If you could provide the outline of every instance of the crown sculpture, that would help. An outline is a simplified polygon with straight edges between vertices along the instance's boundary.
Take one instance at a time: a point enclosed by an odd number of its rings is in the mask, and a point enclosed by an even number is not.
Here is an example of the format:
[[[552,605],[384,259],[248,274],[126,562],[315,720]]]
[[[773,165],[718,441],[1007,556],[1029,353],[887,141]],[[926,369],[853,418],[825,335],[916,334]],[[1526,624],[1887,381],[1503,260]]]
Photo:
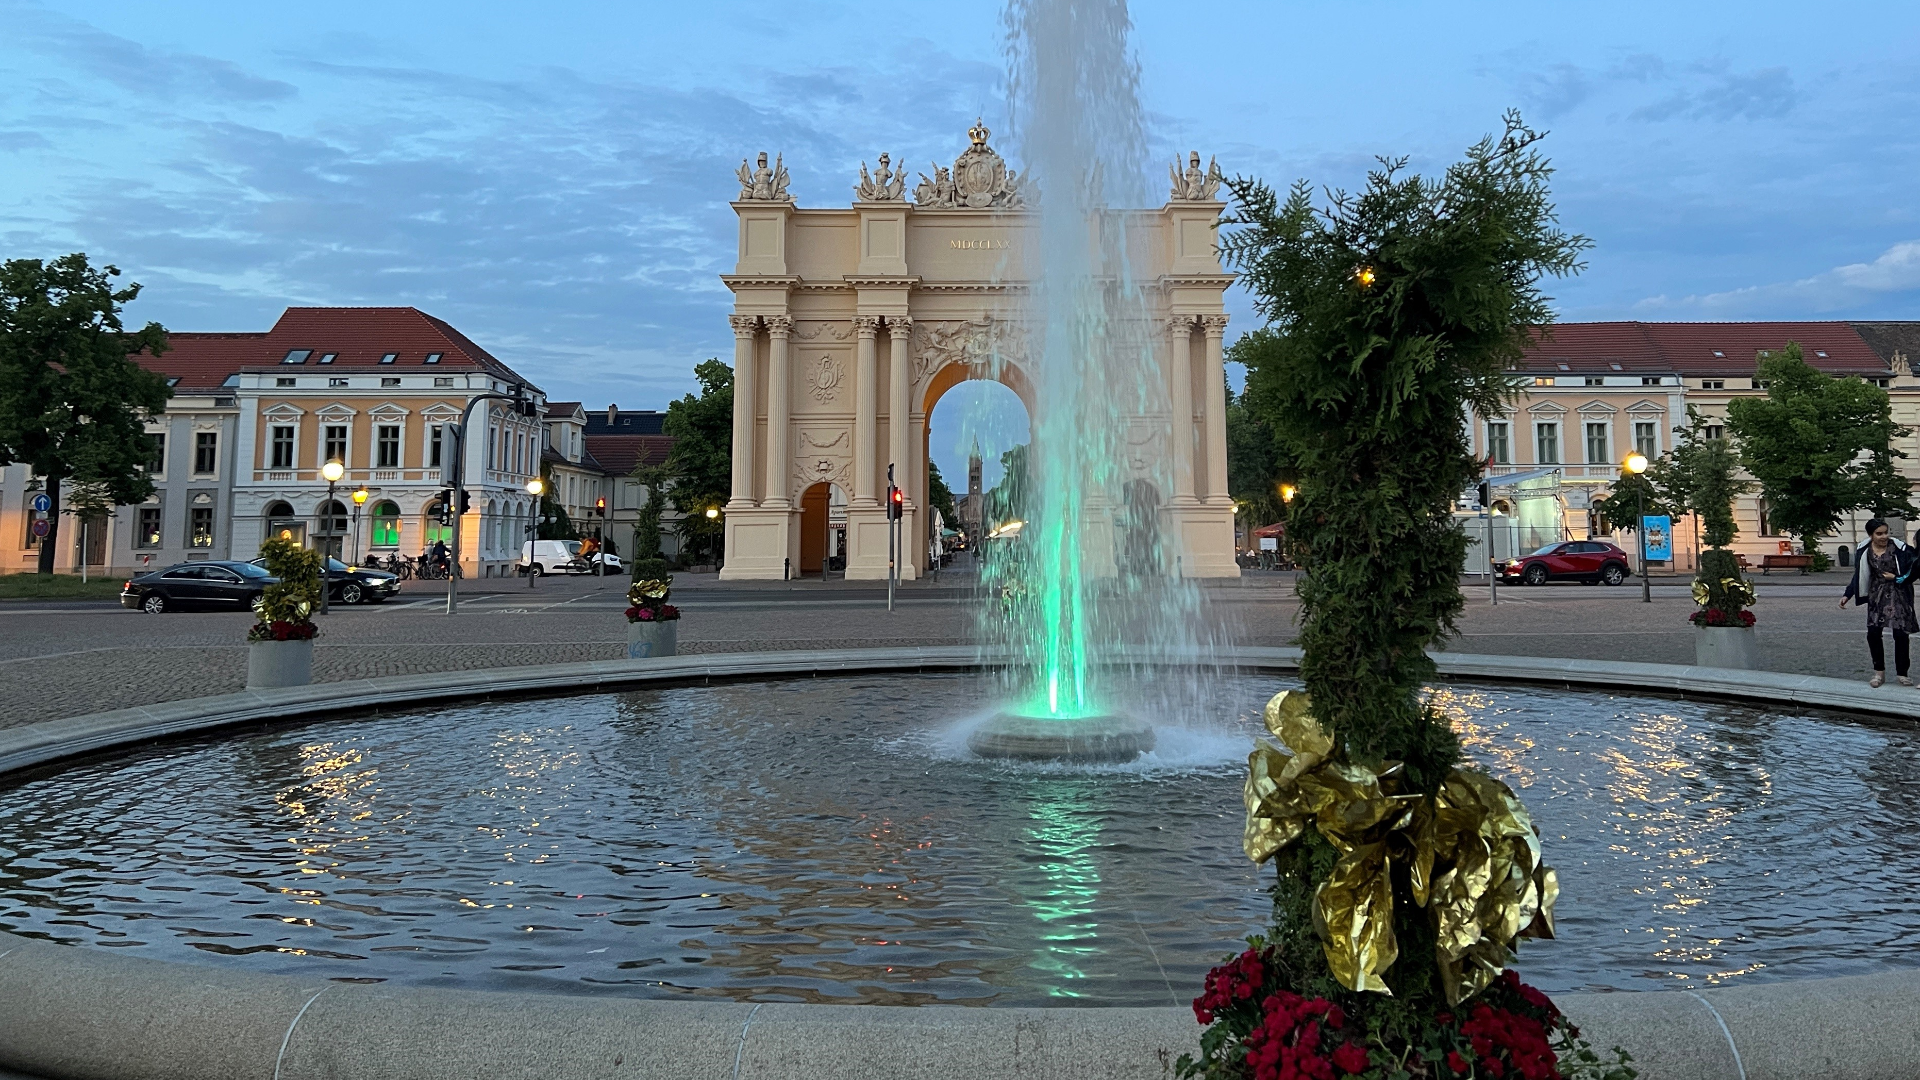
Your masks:
[[[977,119],[969,132],[971,144],[954,162],[951,171],[935,163],[933,177],[922,174],[913,194],[917,206],[933,208],[978,209],[1019,209],[1024,207],[1021,179],[988,144],[991,131]]]
[[[742,186],[738,201],[763,201],[790,202],[794,200],[787,190],[790,177],[780,158],[776,156],[773,167],[769,169],[767,153],[761,152],[758,156],[757,167],[753,167],[744,159],[736,174]]]

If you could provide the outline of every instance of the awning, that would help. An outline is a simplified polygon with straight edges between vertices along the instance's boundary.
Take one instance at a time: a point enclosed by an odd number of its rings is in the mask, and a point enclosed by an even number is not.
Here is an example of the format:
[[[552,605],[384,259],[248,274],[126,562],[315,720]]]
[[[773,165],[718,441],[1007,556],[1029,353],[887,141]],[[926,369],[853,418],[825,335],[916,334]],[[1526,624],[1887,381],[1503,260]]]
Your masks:
[[[1556,467],[1531,470],[1497,476],[1487,477],[1486,481],[1491,488],[1511,486],[1528,481],[1559,475],[1562,470]]]
[[[1257,538],[1271,537],[1276,538],[1283,537],[1285,533],[1284,523],[1273,523],[1255,529],[1252,535]]]

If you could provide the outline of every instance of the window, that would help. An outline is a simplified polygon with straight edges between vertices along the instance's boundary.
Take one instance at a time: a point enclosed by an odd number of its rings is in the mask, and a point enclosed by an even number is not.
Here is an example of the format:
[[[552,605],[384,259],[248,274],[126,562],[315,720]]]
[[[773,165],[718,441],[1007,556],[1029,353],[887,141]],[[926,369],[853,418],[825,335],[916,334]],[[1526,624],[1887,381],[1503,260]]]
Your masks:
[[[381,387],[400,387],[402,380],[398,377],[382,377],[381,382]]]
[[[295,466],[295,428],[290,425],[276,425],[271,430],[269,469],[289,469]]]
[[[452,388],[454,384],[453,377],[435,377],[433,384],[435,388]]]
[[[395,362],[397,358],[397,353],[388,352],[382,355],[379,361],[382,364],[391,364]]]
[[[1658,456],[1657,447],[1657,434],[1655,422],[1635,422],[1634,427],[1635,450],[1650,460]]]
[[[165,475],[165,456],[167,436],[163,433],[150,433],[148,436],[152,449],[146,470],[152,475]]]
[[[213,545],[214,512],[212,507],[192,507],[189,512],[188,547],[199,549],[210,549]]]
[[[318,359],[317,363],[322,364],[333,364],[338,354],[330,352],[324,354]]]
[[[1767,500],[1763,498],[1758,501],[1758,531],[1760,536],[1769,536],[1774,535],[1770,519],[1770,506]]]
[[[487,469],[493,469],[497,468],[499,433],[498,427],[490,427],[487,454]]]
[[[161,546],[162,538],[162,508],[158,506],[141,506],[139,510],[138,529],[135,539],[135,548],[157,548]]]
[[[1607,423],[1586,423],[1585,428],[1586,440],[1587,464],[1606,464],[1612,460],[1609,450],[1608,427]]]
[[[423,362],[424,364],[431,365],[439,364],[443,354],[438,352],[427,354]]]
[[[401,429],[399,425],[381,425],[377,428],[376,445],[376,467],[386,469],[398,468],[400,464],[400,451]]]
[[[1533,385],[1538,386],[1554,386],[1554,378],[1550,376],[1536,376],[1533,380]]]
[[[1725,389],[1725,379],[1702,379],[1702,389],[1709,390],[1721,390]]]
[[[282,364],[304,364],[313,351],[311,350],[295,349],[297,350],[290,350],[283,359]]]
[[[1612,535],[1611,527],[1601,510],[1597,506],[1588,510],[1588,529],[1590,536],[1603,537]]]
[[[374,505],[371,516],[371,547],[398,547],[400,540],[400,525],[399,510],[396,504],[390,501],[382,501]]]
[[[324,447],[322,457],[322,462],[337,460],[346,463],[348,427],[344,425],[327,425],[324,430]]]
[[[1661,385],[1662,379],[1657,376],[1643,376],[1641,379],[1641,385],[1646,386],[1656,386]]]
[[[1717,424],[1710,424],[1705,426],[1705,437],[1709,440],[1718,441],[1724,439],[1724,426]]]
[[[1868,378],[1866,381],[1882,389],[1889,388],[1890,384],[1890,378],[1884,377],[1878,377],[1874,378]]]
[[[430,426],[428,432],[428,452],[426,466],[430,468],[437,468],[441,466],[442,443],[442,425],[435,424]]]
[[[333,377],[329,379],[328,387],[341,388],[349,386],[349,379],[342,377]]]
[[[436,501],[429,504],[425,512],[425,520],[424,537],[422,543],[423,549],[431,547],[434,542],[450,542],[452,537],[451,524],[441,524],[440,517],[446,507],[441,503]]]
[[[336,545],[348,532],[349,525],[346,508],[342,502],[336,500],[322,503],[317,512],[316,529],[322,536],[331,538]]]
[[[1536,423],[1536,464],[1560,464],[1558,423],[1554,422]]]
[[[1584,385],[1588,387],[1599,387],[1605,385],[1605,380],[1603,376],[1584,376]]]
[[[218,434],[214,432],[196,432],[193,463],[193,472],[197,475],[208,475],[216,473],[218,468]]]
[[[297,379],[290,377],[276,377],[276,387],[283,388],[295,387],[297,384]]]

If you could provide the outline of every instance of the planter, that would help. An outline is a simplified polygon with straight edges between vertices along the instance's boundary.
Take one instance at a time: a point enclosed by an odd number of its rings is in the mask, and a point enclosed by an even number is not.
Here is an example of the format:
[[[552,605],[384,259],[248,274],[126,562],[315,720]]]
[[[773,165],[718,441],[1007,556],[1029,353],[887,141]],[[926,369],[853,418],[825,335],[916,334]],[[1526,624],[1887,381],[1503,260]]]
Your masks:
[[[247,685],[248,689],[302,686],[311,683],[313,640],[298,640],[253,642],[249,644]]]
[[[1706,667],[1755,670],[1760,668],[1753,629],[1748,627],[1696,627],[1696,665]]]
[[[678,620],[628,622],[628,658],[645,658],[673,656],[677,654],[677,632]]]

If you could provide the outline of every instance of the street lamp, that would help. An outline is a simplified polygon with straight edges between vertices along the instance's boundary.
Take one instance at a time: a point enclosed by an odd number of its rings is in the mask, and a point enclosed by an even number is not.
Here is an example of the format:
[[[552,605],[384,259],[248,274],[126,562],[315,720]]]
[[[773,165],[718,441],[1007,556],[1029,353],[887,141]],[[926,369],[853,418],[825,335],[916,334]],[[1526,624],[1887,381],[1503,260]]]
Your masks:
[[[1636,532],[1638,539],[1641,575],[1643,580],[1643,602],[1651,603],[1649,570],[1647,564],[1646,516],[1645,499],[1645,484],[1637,485],[1639,506],[1638,525]],[[1629,454],[1623,463],[1623,468],[1629,473],[1637,476],[1644,473],[1649,464],[1646,456],[1636,451]]]
[[[711,521],[717,520],[720,515],[718,507],[710,507],[705,510],[705,517]],[[710,550],[712,547],[712,543],[710,538]]]
[[[354,505],[352,528],[356,558],[354,562],[358,562],[357,556],[360,552],[360,545],[359,536],[361,511],[370,496],[370,492],[364,483],[350,495]]]
[[[1294,485],[1288,484],[1281,484],[1279,487],[1279,492],[1284,503],[1290,504],[1294,497],[1297,491]]]
[[[320,610],[323,615],[329,612],[328,599],[330,589],[328,561],[331,557],[331,542],[334,537],[334,504],[335,486],[344,476],[344,465],[338,458],[326,462],[321,469],[321,475],[328,482],[327,497],[323,509],[326,519],[325,539],[323,540],[322,581]]]
[[[529,589],[534,589],[537,575],[534,569],[534,542],[538,539],[537,532],[540,515],[540,505],[539,500],[546,488],[542,477],[536,476],[527,481],[526,489],[536,500],[528,525],[528,545],[525,558]]]

